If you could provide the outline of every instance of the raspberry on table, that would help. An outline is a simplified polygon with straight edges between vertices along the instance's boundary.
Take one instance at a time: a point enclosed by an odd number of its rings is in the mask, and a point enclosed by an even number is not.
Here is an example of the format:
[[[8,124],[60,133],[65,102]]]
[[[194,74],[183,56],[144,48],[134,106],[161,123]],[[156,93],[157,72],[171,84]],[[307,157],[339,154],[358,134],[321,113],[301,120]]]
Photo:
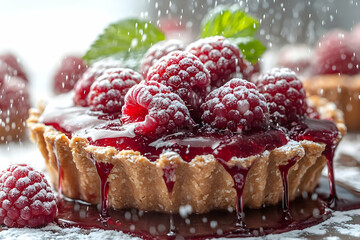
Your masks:
[[[212,37],[204,38],[190,44],[185,50],[197,56],[209,71],[211,76],[211,86],[214,88],[220,87],[225,83],[232,78],[234,73],[241,74],[243,79],[245,76],[245,70],[248,68],[239,49],[236,45],[231,43],[229,40],[222,36],[214,36]]]
[[[149,70],[146,81],[156,81],[168,87],[170,91],[176,93],[185,103],[196,120],[200,106],[210,89],[208,87],[210,84],[210,74],[203,64],[197,57],[190,53],[181,51],[175,51],[163,57],[154,65]]]
[[[142,75],[130,69],[120,68],[110,68],[100,75],[92,85],[89,94],[88,103],[92,111],[102,111],[106,113],[120,113],[124,102],[125,95],[130,88],[135,85],[139,83],[143,80]]]
[[[171,40],[166,40],[158,42],[148,49],[143,58],[141,62],[140,68],[140,72],[143,76],[145,79],[146,77],[150,67],[154,65],[161,57],[165,56],[170,53],[177,50],[184,50],[185,47],[183,42],[179,40],[173,39],[169,39]]]
[[[91,86],[96,79],[105,71],[108,69],[112,68],[116,68],[123,67],[124,63],[119,60],[117,60],[110,58],[105,58],[92,64],[83,74],[80,79],[76,84],[74,88],[75,94],[73,100],[75,104],[76,105],[86,107],[88,106],[88,100],[87,102],[88,95],[90,91]]]
[[[315,62],[313,68],[313,72],[316,74],[346,74],[351,75],[356,74],[360,72],[360,56],[353,45],[351,41],[351,38],[348,33],[337,29],[335,29],[324,35],[324,36],[319,42],[317,47],[315,50]]]
[[[189,111],[184,102],[178,95],[170,91],[170,89],[162,84],[152,81],[144,82],[144,81],[136,85],[129,90],[125,97],[125,102],[122,111],[122,122],[125,124],[132,123],[136,123],[135,128],[135,132],[138,134],[144,135],[150,138],[154,138],[175,132],[181,128],[192,127],[194,124],[191,118]]]
[[[36,227],[41,226],[53,221],[57,214],[58,210],[55,197],[50,186],[42,173],[35,170],[31,167],[25,164],[12,164],[5,170],[0,173],[0,224],[4,224],[9,227]]]
[[[75,56],[68,56],[63,59],[59,68],[56,72],[54,77],[53,80],[53,89],[54,93],[58,94],[65,93],[71,91],[74,87],[76,83],[80,78],[87,68],[87,66],[84,61],[80,58]]]
[[[239,131],[263,130],[268,127],[269,117],[268,109],[265,98],[257,89],[253,83],[238,78],[234,78],[221,87],[212,91],[206,98],[205,102],[202,105],[203,113],[202,118],[204,122],[209,124],[213,127],[219,129],[228,129],[234,132]]]
[[[4,54],[0,55],[0,60],[4,62],[10,66],[13,70],[13,72],[12,76],[16,76],[21,78],[25,80],[25,81],[29,81],[28,80],[27,76],[18,58],[14,55],[10,53],[6,53],[8,54]]]
[[[269,110],[271,119],[275,124],[279,124],[283,126],[295,121],[296,122],[302,117],[303,117],[307,110],[306,93],[302,83],[297,76],[292,70],[285,68],[275,68],[270,71],[260,76],[256,83],[260,93],[261,93],[265,96]]]

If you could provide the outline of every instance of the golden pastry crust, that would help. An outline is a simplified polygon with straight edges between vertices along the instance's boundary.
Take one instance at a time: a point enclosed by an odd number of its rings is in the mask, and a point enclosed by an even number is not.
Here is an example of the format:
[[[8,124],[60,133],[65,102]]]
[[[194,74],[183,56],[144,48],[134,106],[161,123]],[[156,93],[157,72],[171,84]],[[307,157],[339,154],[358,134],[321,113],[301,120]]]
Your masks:
[[[109,205],[116,209],[133,207],[144,211],[178,212],[180,206],[189,204],[192,208],[193,212],[202,213],[215,209],[222,209],[235,208],[236,202],[236,193],[233,187],[233,182],[232,178],[220,163],[211,155],[197,156],[189,162],[183,161],[179,155],[171,152],[163,154],[155,161],[150,161],[139,153],[131,150],[118,151],[113,147],[101,147],[89,145],[86,139],[78,137],[69,138],[64,134],[55,130],[51,127],[38,122],[41,111],[32,109],[28,123],[32,138],[37,144],[45,159],[47,168],[54,186],[58,185],[59,168],[62,172],[62,179],[61,183],[63,194],[71,198],[83,200],[95,204],[100,202],[100,180],[93,159],[99,162],[110,163],[114,165],[108,177],[109,187]],[[278,166],[285,164],[291,159],[298,158],[297,163],[290,168],[288,177],[289,181],[289,199],[293,200],[303,192],[312,192],[316,185],[322,170],[326,163],[325,157],[321,155],[325,148],[325,144],[305,140],[300,142],[290,141],[284,146],[252,156],[245,158],[233,158],[229,161],[230,165],[238,164],[244,167],[252,166],[247,176],[243,196],[244,206],[252,208],[260,208],[263,204],[268,205],[276,204],[281,201],[283,192],[282,182]],[[176,179],[173,191],[170,197],[163,176],[163,168],[176,164]],[[338,127],[346,131],[340,114],[334,112],[333,116],[337,116]]]
[[[325,98],[335,103],[337,107],[343,111],[346,125],[349,131],[360,131],[360,88],[360,75],[351,76],[343,75],[332,74],[330,75],[321,75],[306,79],[303,81],[306,92],[310,95],[317,95]]]

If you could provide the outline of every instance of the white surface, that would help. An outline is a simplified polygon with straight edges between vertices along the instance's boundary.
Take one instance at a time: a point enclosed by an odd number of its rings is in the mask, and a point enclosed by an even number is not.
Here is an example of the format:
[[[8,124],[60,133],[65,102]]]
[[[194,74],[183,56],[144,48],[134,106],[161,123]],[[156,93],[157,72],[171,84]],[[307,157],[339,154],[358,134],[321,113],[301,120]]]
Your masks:
[[[33,104],[43,97],[51,95],[50,89],[51,83],[51,79],[62,57],[68,54],[76,54],[82,56],[96,38],[108,24],[127,17],[138,17],[145,6],[137,1],[132,1],[128,0],[124,1],[108,0],[100,1],[90,0],[80,0],[76,1],[68,0],[47,1],[37,0],[28,1],[24,0],[14,0],[10,1],[0,1],[0,53],[13,52],[21,59],[30,79],[32,91]]]

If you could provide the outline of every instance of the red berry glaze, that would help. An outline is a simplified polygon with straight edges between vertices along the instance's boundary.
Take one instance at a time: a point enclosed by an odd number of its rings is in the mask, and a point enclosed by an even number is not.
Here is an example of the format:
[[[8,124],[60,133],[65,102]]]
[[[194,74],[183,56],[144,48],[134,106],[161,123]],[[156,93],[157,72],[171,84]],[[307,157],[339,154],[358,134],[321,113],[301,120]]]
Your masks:
[[[171,40],[165,40],[157,43],[147,50],[141,62],[140,69],[140,73],[144,76],[142,77],[146,78],[148,72],[151,66],[152,66],[162,57],[174,51],[180,50],[184,50],[185,47],[182,41],[173,39],[169,39]]]
[[[89,94],[88,103],[92,111],[102,111],[106,113],[120,113],[124,103],[124,99],[125,95],[130,88],[135,85],[139,83],[143,80],[142,76],[138,73],[130,69],[120,68],[112,68],[107,70],[101,75],[97,79],[92,85]]]
[[[108,69],[113,68],[118,68],[123,66],[123,63],[121,61],[112,59],[110,58],[106,58],[94,63],[94,64],[89,67],[83,74],[80,79],[76,84],[74,88],[75,94],[73,100],[75,104],[76,105],[85,107],[88,106],[88,100],[87,102],[88,95],[90,91],[91,86],[93,83],[102,73]]]
[[[181,128],[191,127],[194,124],[192,120],[189,112],[183,100],[176,94],[170,91],[170,89],[162,84],[152,81],[147,82],[141,82],[140,84],[136,85],[129,90],[125,97],[125,103],[122,110],[122,122],[125,124],[132,123],[136,123],[135,128],[135,133],[144,135],[150,138],[154,138],[175,132]]]
[[[228,129],[235,132],[240,131],[262,130],[268,127],[269,116],[268,109],[265,98],[262,94],[260,94],[254,84],[245,80],[234,78],[221,87],[212,91],[206,98],[206,99],[202,106],[203,112],[202,118],[204,122],[210,124],[212,127],[220,129]]]
[[[260,93],[261,93],[265,96],[269,110],[271,119],[275,124],[279,124],[283,126],[295,121],[297,122],[307,111],[306,95],[305,90],[302,83],[298,78],[296,74],[292,70],[285,68],[275,68],[270,71],[266,73],[261,75],[256,83]]]
[[[9,227],[36,227],[44,225],[54,220],[57,214],[58,210],[55,197],[48,183],[43,174],[24,164],[13,164],[0,173],[0,224],[3,224]]]
[[[359,73],[360,60],[360,56],[356,53],[356,49],[351,42],[351,38],[348,33],[340,30],[335,29],[329,32],[320,40],[316,49],[315,50],[315,62],[313,68],[314,74],[338,74],[336,73],[352,75]]]
[[[60,94],[68,92],[73,89],[76,83],[80,78],[87,68],[87,66],[84,61],[80,58],[75,56],[68,56],[63,59],[59,68],[55,74],[53,82],[53,90],[56,94]]]
[[[175,51],[161,58],[155,65],[150,68],[146,81],[155,81],[169,87],[170,91],[179,95],[189,108],[190,112],[197,114],[201,104],[205,98],[209,90],[208,86],[210,85],[210,74],[201,61],[191,53],[179,51]]]
[[[211,75],[211,84],[212,88],[221,86],[231,78],[233,73],[240,73],[243,75],[240,77],[244,77],[244,73],[247,67],[240,52],[239,48],[224,37],[220,36],[216,36],[198,40],[189,45],[185,50],[197,56],[209,71]]]

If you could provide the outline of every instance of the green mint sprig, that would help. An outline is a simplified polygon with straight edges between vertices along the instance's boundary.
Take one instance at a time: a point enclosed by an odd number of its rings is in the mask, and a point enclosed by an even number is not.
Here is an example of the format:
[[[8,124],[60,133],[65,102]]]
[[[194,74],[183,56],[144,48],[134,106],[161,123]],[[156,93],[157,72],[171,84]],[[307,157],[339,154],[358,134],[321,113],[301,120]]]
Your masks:
[[[135,69],[137,68],[146,50],[154,44],[165,39],[165,35],[150,22],[136,19],[124,19],[108,26],[104,31],[92,45],[83,58],[85,60],[90,63],[105,57],[113,57],[123,61],[126,66]]]
[[[258,30],[259,26],[259,21],[256,19],[250,16],[237,7],[227,7],[221,6],[209,12],[202,22],[202,30],[200,36],[202,38],[219,35],[221,35],[227,38],[234,43],[237,44],[244,55],[245,59],[252,63],[256,63],[266,48],[255,36]]]

